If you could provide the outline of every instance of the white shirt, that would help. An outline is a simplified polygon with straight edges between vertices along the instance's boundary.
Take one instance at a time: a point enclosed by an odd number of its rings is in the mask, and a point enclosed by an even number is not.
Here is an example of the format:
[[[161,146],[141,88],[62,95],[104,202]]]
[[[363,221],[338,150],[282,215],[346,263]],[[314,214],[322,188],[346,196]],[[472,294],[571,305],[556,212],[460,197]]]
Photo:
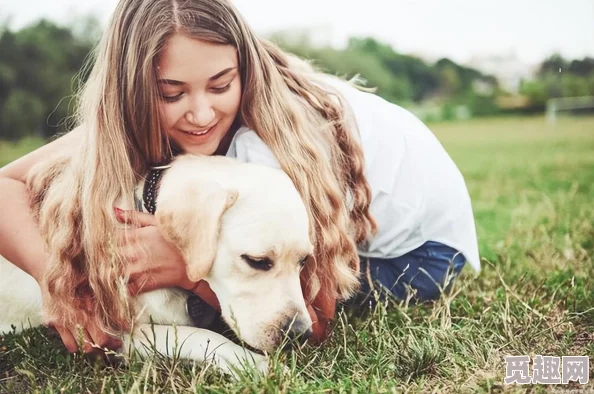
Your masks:
[[[330,78],[326,82],[339,91],[352,110],[357,123],[366,163],[366,176],[372,191],[370,210],[378,223],[378,232],[370,241],[365,249],[359,249],[359,254],[366,257],[389,258],[399,257],[429,241],[440,242],[461,252],[469,263],[477,271],[481,270],[474,219],[470,198],[462,175],[439,141],[421,121],[408,111],[373,94],[361,91],[338,79]],[[280,168],[275,156],[254,131],[243,127],[238,130],[232,141],[227,155],[245,162],[254,162]]]

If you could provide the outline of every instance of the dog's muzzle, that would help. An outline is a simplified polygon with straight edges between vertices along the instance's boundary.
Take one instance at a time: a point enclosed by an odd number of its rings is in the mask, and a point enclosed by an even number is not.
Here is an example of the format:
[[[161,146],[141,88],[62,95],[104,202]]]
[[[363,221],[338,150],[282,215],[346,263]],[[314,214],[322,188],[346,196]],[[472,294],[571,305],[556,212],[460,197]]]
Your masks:
[[[281,327],[281,329],[286,338],[292,343],[302,343],[309,339],[313,332],[311,327],[311,323],[306,319],[292,318],[287,318],[284,323]]]

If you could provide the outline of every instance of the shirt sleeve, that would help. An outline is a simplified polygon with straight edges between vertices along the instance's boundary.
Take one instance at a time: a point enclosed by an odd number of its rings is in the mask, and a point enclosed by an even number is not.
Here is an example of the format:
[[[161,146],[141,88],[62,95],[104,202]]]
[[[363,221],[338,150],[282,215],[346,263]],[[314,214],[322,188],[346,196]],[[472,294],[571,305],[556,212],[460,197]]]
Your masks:
[[[240,129],[235,137],[229,150],[228,156],[234,157],[243,162],[260,164],[279,169],[281,168],[279,163],[272,151],[253,130],[245,129]]]

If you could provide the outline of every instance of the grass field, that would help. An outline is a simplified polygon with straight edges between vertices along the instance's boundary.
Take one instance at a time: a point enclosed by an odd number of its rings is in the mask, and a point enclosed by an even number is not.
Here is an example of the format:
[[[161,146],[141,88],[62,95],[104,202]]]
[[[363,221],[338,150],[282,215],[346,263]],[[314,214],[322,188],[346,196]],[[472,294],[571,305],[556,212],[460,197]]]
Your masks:
[[[504,386],[505,355],[594,356],[594,118],[561,118],[555,126],[548,125],[540,117],[483,120],[431,125],[464,174],[472,197],[483,264],[483,271],[477,277],[468,266],[456,284],[456,295],[435,304],[410,308],[392,305],[376,310],[369,319],[361,320],[339,315],[330,341],[320,348],[306,347],[289,355],[277,353],[271,373],[263,378],[247,376],[235,383],[211,369],[157,357],[142,361],[131,360],[128,366],[108,367],[62,351],[59,340],[42,330],[30,330],[21,335],[7,335],[0,340],[0,391],[17,393],[32,392],[92,393],[105,392],[155,393],[234,392],[298,393],[487,392],[524,392],[529,386]],[[590,360],[589,385],[531,386],[531,392],[594,390],[594,360]],[[0,165],[32,149],[36,142],[31,140],[21,146],[0,145]],[[283,373],[281,365],[289,366],[289,373]]]

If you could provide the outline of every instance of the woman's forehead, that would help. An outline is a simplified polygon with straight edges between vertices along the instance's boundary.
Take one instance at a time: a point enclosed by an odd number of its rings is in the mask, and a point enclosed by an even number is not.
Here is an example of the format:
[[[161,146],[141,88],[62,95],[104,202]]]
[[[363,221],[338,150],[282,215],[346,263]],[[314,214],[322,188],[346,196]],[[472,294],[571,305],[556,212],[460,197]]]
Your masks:
[[[158,59],[158,63],[159,79],[165,79],[176,80],[186,82],[194,82],[207,81],[218,74],[225,69],[238,67],[237,52],[232,45],[216,44],[192,38],[182,34],[176,34],[169,38]]]

